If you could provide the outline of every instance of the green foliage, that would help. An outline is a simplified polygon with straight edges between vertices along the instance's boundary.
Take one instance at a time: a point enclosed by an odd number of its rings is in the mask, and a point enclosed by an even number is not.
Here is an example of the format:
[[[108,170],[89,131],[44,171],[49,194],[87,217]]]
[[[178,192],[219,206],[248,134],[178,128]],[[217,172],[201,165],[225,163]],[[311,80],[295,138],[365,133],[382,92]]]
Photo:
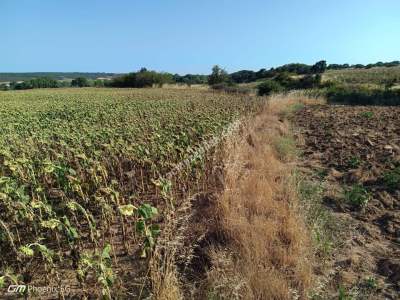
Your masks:
[[[382,85],[383,84],[385,89],[388,90],[389,90],[394,87],[398,80],[395,78],[387,78],[389,79],[385,79],[382,81]]]
[[[283,72],[278,74],[275,78],[267,80],[258,86],[258,95],[269,95],[275,93],[297,89],[310,89],[317,88],[321,86],[321,74],[313,75],[306,75],[302,77],[298,78],[294,78],[287,72]]]
[[[10,268],[5,268],[0,277],[0,289],[6,287],[6,282],[13,284],[17,284],[21,281],[21,277],[23,276],[17,275],[16,275],[14,271]]]
[[[307,75],[294,82],[293,88],[296,89],[309,89],[318,88],[321,86],[321,82],[322,78],[320,74],[315,74],[317,75]]]
[[[365,112],[361,112],[360,115],[361,116],[365,118],[370,119],[374,116],[374,112],[370,111],[363,111]]]
[[[58,83],[56,80],[49,78],[37,78],[29,81],[30,86],[32,86],[32,88],[56,88],[58,87]]]
[[[321,74],[325,72],[327,68],[327,64],[325,60],[322,60],[313,65],[311,69],[312,73],[317,74]]]
[[[287,136],[282,136],[278,138],[277,138],[275,142],[274,141],[274,146],[280,159],[282,160],[286,160],[295,156],[297,152],[295,140],[291,137]]]
[[[153,71],[149,71],[143,67],[139,72],[130,73],[113,79],[109,84],[110,86],[115,87],[125,87],[140,88],[151,87],[154,85],[161,87],[165,84],[173,81],[173,75],[168,73],[160,73]]]
[[[79,77],[77,78],[72,80],[71,82],[71,86],[74,87],[89,87],[90,85],[89,80],[87,78],[83,77]]]
[[[221,68],[217,65],[216,65],[212,68],[212,72],[210,76],[209,74],[208,80],[208,84],[211,86],[219,84],[226,83],[230,81],[230,78],[228,74],[225,70]]]
[[[96,87],[104,87],[105,85],[105,84],[104,80],[98,79],[97,79],[93,81],[93,86]]]
[[[0,84],[0,91],[8,91],[10,88],[8,84]]]
[[[293,63],[284,65],[276,68],[272,68],[268,70],[262,69],[256,72],[248,70],[243,70],[230,74],[231,79],[236,83],[244,83],[253,82],[262,79],[278,77],[282,74],[286,77],[294,75],[304,75],[309,80],[314,77],[313,74],[319,74],[324,73],[327,67],[326,61],[320,61],[314,65],[310,65],[298,63]],[[278,82],[287,88],[292,88],[291,85],[278,79]],[[301,84],[306,86],[306,83]],[[291,79],[289,83],[292,83]]]
[[[371,194],[361,185],[356,184],[358,185],[354,185],[348,189],[345,190],[344,197],[346,202],[356,207],[363,207],[368,203],[371,198]]]
[[[384,105],[395,106],[400,105],[400,90],[391,90],[375,88],[371,88],[359,86],[346,86],[340,85],[338,86],[334,86],[328,89],[327,94],[327,98],[330,103],[335,103],[355,105]]]
[[[238,83],[247,83],[255,81],[258,79],[257,73],[253,71],[247,70],[243,70],[241,71],[235,72],[231,74],[230,75],[231,78],[233,82]]]
[[[32,87],[29,82],[25,82],[26,81],[22,82],[11,82],[10,85],[10,89],[15,90],[21,90],[32,89]]]
[[[238,85],[231,82],[227,82],[223,83],[215,84],[211,86],[212,90],[216,91],[223,92],[230,94],[238,94],[245,95],[250,93],[251,91],[251,89],[244,87]]]
[[[281,72],[283,73],[279,73],[273,80],[286,89],[290,89],[293,88],[295,80],[292,77],[290,73],[286,72]]]
[[[376,278],[374,277],[370,277],[366,278],[365,282],[365,286],[369,289],[374,290],[378,288],[378,284]]]
[[[79,261],[77,271],[78,277],[81,282],[84,282],[90,271],[94,272],[98,283],[100,283],[102,290],[102,295],[108,299],[112,299],[111,292],[111,288],[114,283],[115,279],[115,275],[112,270],[111,251],[111,244],[106,244],[102,250],[96,250],[93,254],[89,253],[83,253]]]
[[[191,74],[187,74],[182,76],[178,74],[174,74],[172,78],[172,81],[179,84],[185,84],[189,86],[196,84],[207,84],[208,76],[206,75]]]
[[[286,89],[284,90],[305,89],[318,88],[321,84],[321,76],[320,74],[314,75],[306,75],[302,77],[294,79],[290,74],[285,72],[286,73],[281,73],[273,79],[277,82],[283,87]]]
[[[50,78],[56,80],[62,80],[75,78],[80,77],[84,77],[88,79],[93,79],[111,77],[117,75],[113,73],[101,73],[103,72],[95,73],[69,72],[34,72],[32,73],[0,73],[0,82],[26,81],[33,79],[40,78]]]
[[[334,242],[336,238],[337,232],[336,226],[337,222],[332,216],[327,208],[325,207],[323,199],[324,195],[324,185],[319,181],[299,180],[298,187],[298,192],[304,214],[306,217],[306,221],[312,233],[312,236],[318,256],[323,259],[329,258],[334,247]]]
[[[35,78],[28,81],[20,82],[11,82],[10,87],[10,89],[19,90],[31,89],[44,88],[56,88],[60,87],[60,83],[52,78],[41,77],[39,78]]]
[[[353,300],[353,297],[350,295],[348,293],[344,287],[340,286],[339,288],[338,295],[338,299],[341,300]]]
[[[37,253],[41,254],[44,260],[45,259],[48,263],[52,264],[53,260],[54,252],[50,249],[44,245],[37,242],[22,246],[20,246],[19,250],[21,254],[22,254],[28,257],[32,257]],[[35,248],[36,252],[34,250]]]
[[[398,189],[400,190],[400,167],[395,168],[395,169],[384,173],[384,175],[383,179],[387,187],[388,187],[393,190]]]
[[[374,64],[363,65],[361,64],[352,65],[346,64],[331,64],[326,68],[329,70],[340,70],[352,68],[355,69],[369,69],[379,67],[386,67],[388,68],[393,67],[400,66],[400,61],[394,61],[390,62],[382,63],[384,62],[378,62]]]
[[[352,169],[359,167],[361,163],[361,159],[357,156],[352,156],[349,160],[349,162],[348,163],[351,168],[354,168]]]
[[[257,86],[259,96],[268,96],[274,93],[278,93],[282,91],[283,91],[283,86],[282,88],[281,84],[276,81],[272,80],[268,80],[261,83]]]
[[[137,208],[132,205],[127,205],[119,206],[120,213],[125,216],[129,217],[133,216],[136,211],[137,213],[135,224],[136,231],[144,238],[142,251],[141,256],[143,258],[147,257],[152,250],[155,244],[155,240],[160,233],[160,229],[159,225],[151,223],[153,218],[157,216],[158,212],[157,208],[146,203]]]

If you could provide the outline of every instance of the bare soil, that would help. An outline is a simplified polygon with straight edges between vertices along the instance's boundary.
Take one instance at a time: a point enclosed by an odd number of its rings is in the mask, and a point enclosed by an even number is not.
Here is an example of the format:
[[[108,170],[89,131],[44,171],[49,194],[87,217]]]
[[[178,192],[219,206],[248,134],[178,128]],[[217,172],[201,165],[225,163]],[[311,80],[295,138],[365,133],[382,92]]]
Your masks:
[[[310,171],[313,176],[325,182],[329,188],[325,193],[324,202],[339,223],[348,225],[342,228],[340,245],[332,256],[329,267],[323,275],[327,277],[324,288],[327,298],[337,298],[340,290],[355,299],[400,299],[400,192],[398,184],[388,186],[385,175],[400,167],[400,107],[341,106],[318,105],[316,106],[307,106],[297,111],[293,118],[293,122],[299,129],[299,138],[302,142],[303,158],[303,168]],[[346,193],[355,187],[360,187],[368,201],[365,205],[355,205],[353,201],[357,193],[346,197]]]

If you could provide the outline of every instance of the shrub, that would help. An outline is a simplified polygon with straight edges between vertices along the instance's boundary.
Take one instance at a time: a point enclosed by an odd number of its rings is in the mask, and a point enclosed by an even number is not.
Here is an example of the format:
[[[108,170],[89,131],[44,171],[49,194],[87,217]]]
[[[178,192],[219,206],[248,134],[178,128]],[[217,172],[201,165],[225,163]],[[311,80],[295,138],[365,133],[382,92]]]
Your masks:
[[[57,88],[61,86],[60,82],[51,78],[45,77],[39,77],[41,78],[36,78],[29,80],[21,82],[12,82],[10,85],[9,89],[20,90],[30,89],[45,88]]]
[[[33,88],[32,86],[29,82],[25,81],[23,82],[12,82],[10,85],[10,89],[19,90],[31,89]]]
[[[229,86],[225,83],[219,83],[211,85],[211,87],[213,90],[222,91],[228,87]]]
[[[347,202],[354,206],[358,207],[362,207],[366,205],[369,201],[371,197],[370,193],[361,185],[355,185],[350,188],[350,189],[346,190],[344,195],[345,197],[346,202]]]
[[[327,98],[330,103],[337,103],[355,105],[389,105],[391,106],[400,105],[400,90],[376,89],[372,89],[364,87],[356,86],[333,86],[327,90]]]
[[[325,60],[323,60],[318,62],[314,65],[313,65],[311,69],[313,73],[318,74],[324,73],[325,72],[327,68],[327,64]]]
[[[39,78],[31,79],[28,84],[33,88],[57,88],[58,86],[58,82],[55,80],[51,78],[47,78],[45,77],[43,78]]]
[[[224,92],[230,94],[249,94],[251,91],[251,89],[244,87],[239,86],[235,84],[229,83],[220,83],[218,84],[213,85],[210,87],[214,90]]]
[[[293,87],[297,89],[309,89],[316,88],[320,87],[322,78],[320,74],[316,74],[318,75],[307,75],[297,81],[293,82]]]
[[[275,140],[274,145],[276,151],[278,156],[282,161],[286,161],[289,159],[293,158],[296,154],[296,144],[293,138],[282,136]]]
[[[97,79],[93,81],[93,86],[96,87],[104,87],[105,85],[104,80],[98,79]]]
[[[400,167],[397,167],[397,168],[391,171],[389,171],[384,174],[384,178],[383,178],[386,185],[391,189],[400,189]]]
[[[357,156],[353,156],[349,159],[348,164],[351,168],[356,168],[360,166],[362,162],[360,158]]]
[[[361,112],[360,115],[361,117],[369,119],[373,118],[374,114],[374,112],[370,111],[364,111],[366,112]]]
[[[292,78],[288,72],[281,72],[283,73],[279,73],[274,79],[279,84],[286,89],[294,89],[296,84],[295,85],[295,80]]]
[[[284,89],[281,84],[276,81],[272,80],[268,80],[263,82],[257,86],[259,96],[266,96],[283,91]]]
[[[6,84],[0,84],[0,91],[5,91],[9,90],[9,86]]]
[[[140,88],[151,87],[155,85],[162,87],[163,84],[168,83],[173,81],[173,75],[168,73],[160,73],[153,71],[149,71],[143,67],[139,72],[133,72],[113,79],[111,82],[106,84],[113,87],[124,87]]]
[[[286,72],[284,72],[279,74],[273,79],[283,87],[283,88],[287,90],[300,89],[306,89],[319,88],[321,84],[321,80],[322,78],[320,74],[312,75],[306,75],[298,79],[292,78],[290,74]]]
[[[74,87],[86,87],[90,86],[88,79],[83,77],[79,77],[77,78],[72,80],[71,82],[71,86]]]

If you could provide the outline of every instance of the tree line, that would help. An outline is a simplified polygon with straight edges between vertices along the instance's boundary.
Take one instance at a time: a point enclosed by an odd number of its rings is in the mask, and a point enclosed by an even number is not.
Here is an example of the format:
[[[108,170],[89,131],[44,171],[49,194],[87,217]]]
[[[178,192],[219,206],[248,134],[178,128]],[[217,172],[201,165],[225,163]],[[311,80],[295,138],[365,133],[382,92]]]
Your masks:
[[[380,62],[373,64],[364,65],[360,64],[353,65],[345,64],[327,64],[324,59],[312,65],[298,63],[293,63],[269,69],[260,69],[259,71],[245,70],[234,72],[230,74],[218,66],[214,66],[210,75],[192,74],[183,75],[152,71],[145,68],[140,69],[139,71],[121,75],[108,80],[98,79],[91,79],[81,76],[74,79],[70,82],[56,79],[49,77],[41,77],[23,81],[24,82],[12,82],[8,85],[0,84],[0,90],[14,89],[16,90],[42,88],[77,87],[121,87],[139,88],[156,86],[161,87],[165,84],[169,83],[176,84],[184,84],[188,86],[199,84],[208,84],[215,89],[224,89],[226,86],[231,87],[236,84],[247,83],[264,80],[272,80],[276,83],[267,82],[270,87],[278,88],[277,82],[283,88],[314,86],[320,79],[316,74],[321,74],[327,70],[339,70],[351,68],[361,69],[362,68],[367,69],[375,67],[391,67],[400,66],[400,61],[387,62],[387,63]],[[290,75],[302,75],[302,79],[294,80]]]
[[[84,77],[79,77],[70,81],[56,80],[52,78],[46,77],[39,77],[41,78],[36,78],[20,82],[12,82],[8,85],[4,84],[0,84],[0,90],[21,90],[43,88],[53,88],[74,87],[82,87],[97,86],[100,80],[91,80]]]

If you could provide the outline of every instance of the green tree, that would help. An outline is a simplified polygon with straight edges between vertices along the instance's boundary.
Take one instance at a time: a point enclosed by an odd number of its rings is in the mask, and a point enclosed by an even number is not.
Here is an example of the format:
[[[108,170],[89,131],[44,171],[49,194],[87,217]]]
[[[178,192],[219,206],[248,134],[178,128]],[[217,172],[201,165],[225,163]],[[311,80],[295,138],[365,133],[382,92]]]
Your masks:
[[[294,88],[295,84],[295,80],[291,77],[290,73],[286,72],[282,72],[277,75],[274,80],[277,82],[283,87],[287,89],[291,89]]]
[[[103,87],[105,86],[104,81],[105,80],[97,79],[93,81],[93,86],[96,87]]]
[[[327,68],[327,62],[325,60],[321,60],[312,66],[311,71],[312,69],[312,73],[316,74],[320,74],[325,72]]]
[[[32,88],[57,88],[58,86],[58,82],[55,80],[51,78],[45,77],[41,78],[30,79],[29,84]]]
[[[208,80],[208,84],[211,85],[219,84],[229,82],[230,77],[229,77],[228,73],[217,65],[216,65],[212,68],[212,72],[210,76],[209,74]]]
[[[0,91],[5,91],[9,90],[9,86],[6,84],[0,84]]]
[[[78,77],[78,78],[72,80],[71,82],[71,86],[74,87],[86,87],[90,86],[90,84],[87,78],[82,77]]]

